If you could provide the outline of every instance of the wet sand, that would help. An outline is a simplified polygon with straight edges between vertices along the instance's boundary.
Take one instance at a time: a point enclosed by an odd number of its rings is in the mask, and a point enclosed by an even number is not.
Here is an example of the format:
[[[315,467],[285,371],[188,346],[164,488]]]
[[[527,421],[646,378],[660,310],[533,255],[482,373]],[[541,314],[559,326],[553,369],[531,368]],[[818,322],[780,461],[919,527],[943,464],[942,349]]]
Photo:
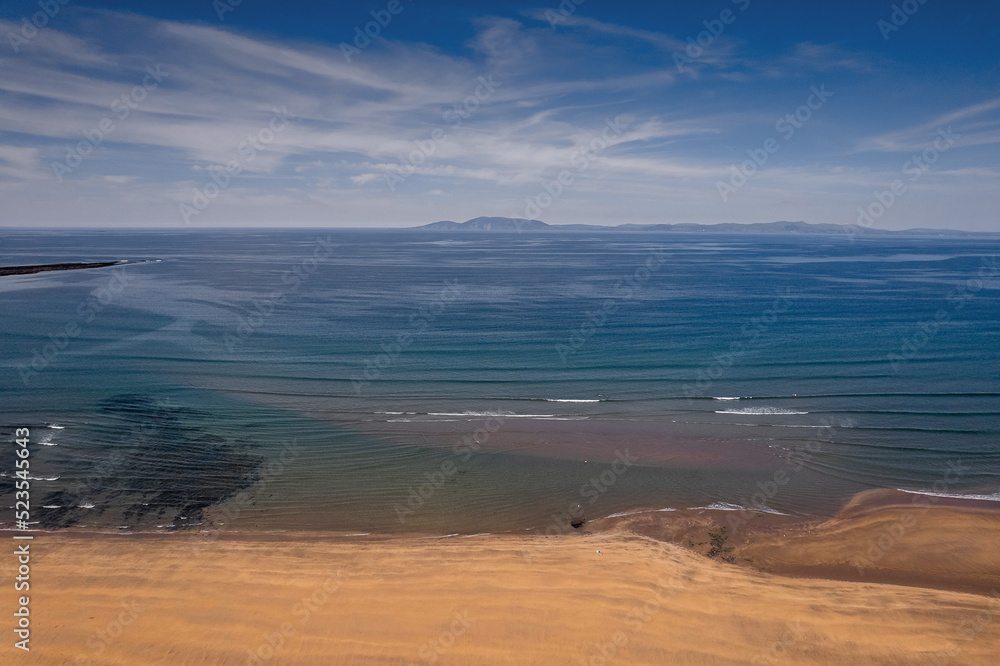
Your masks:
[[[760,569],[776,573],[864,582],[881,582],[942,588],[986,594],[1000,590],[1000,513],[997,502],[957,500],[890,490],[875,490],[859,494],[832,519],[783,533],[773,529],[770,535],[756,535],[736,550],[737,557]]]
[[[801,526],[771,515],[731,535],[721,556],[705,557],[709,534],[726,524],[726,511],[641,514],[586,525],[580,530],[554,537],[488,535],[445,538],[383,538],[304,534],[226,534],[207,539],[187,533],[151,536],[40,535],[32,544],[32,654],[5,647],[4,663],[69,664],[752,664],[994,664],[1000,651],[1000,525],[995,507],[933,505],[924,510],[903,497],[859,497],[832,520]],[[902,519],[908,511],[916,520],[859,580],[840,580],[868,550],[870,540]],[[889,571],[895,584],[872,582]],[[8,586],[6,608],[14,603]]]

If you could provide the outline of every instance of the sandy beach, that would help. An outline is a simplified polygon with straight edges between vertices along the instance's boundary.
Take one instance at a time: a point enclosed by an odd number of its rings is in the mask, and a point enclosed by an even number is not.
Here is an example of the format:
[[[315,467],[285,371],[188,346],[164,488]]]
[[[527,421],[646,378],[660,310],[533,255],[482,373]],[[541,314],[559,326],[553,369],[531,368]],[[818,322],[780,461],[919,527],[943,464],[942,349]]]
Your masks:
[[[809,526],[769,522],[733,535],[732,564],[704,556],[706,533],[725,524],[724,512],[672,515],[639,514],[556,537],[486,535],[442,538],[384,538],[306,534],[260,535],[224,533],[208,539],[185,533],[163,536],[40,535],[32,544],[31,608],[33,627],[30,655],[8,648],[4,663],[69,664],[896,664],[994,664],[1000,649],[1000,517],[979,507],[914,506],[908,498],[858,498],[833,519]],[[917,518],[877,561],[860,574],[855,560],[865,557],[871,541],[903,519],[907,511]],[[693,548],[652,538],[657,531]]]

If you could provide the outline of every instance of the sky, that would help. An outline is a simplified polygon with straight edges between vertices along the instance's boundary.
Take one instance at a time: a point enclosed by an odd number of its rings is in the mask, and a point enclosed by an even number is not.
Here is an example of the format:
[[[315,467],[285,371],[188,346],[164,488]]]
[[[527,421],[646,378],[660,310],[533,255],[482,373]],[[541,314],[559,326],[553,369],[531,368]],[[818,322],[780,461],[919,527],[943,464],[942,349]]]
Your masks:
[[[362,2],[275,2],[268,0],[85,2],[74,0],[0,1],[0,226],[203,228],[226,226],[400,227],[486,215],[541,219],[551,224],[692,223],[799,221],[900,229],[923,227],[1000,232],[1000,4],[992,0],[841,1],[834,3],[750,0],[619,2],[588,0],[488,3],[393,0]]]

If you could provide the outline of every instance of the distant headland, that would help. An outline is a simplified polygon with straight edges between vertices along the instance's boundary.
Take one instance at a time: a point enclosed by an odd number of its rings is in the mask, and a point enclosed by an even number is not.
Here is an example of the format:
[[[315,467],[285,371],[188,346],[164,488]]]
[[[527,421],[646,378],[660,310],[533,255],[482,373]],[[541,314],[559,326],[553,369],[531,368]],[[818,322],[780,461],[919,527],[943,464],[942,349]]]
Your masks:
[[[532,232],[545,231],[592,232],[597,231],[756,234],[822,234],[869,235],[970,236],[997,235],[993,233],[920,228],[897,231],[850,225],[808,223],[801,221],[782,221],[766,223],[672,224],[627,224],[613,225],[569,224],[553,225],[533,219],[498,217],[477,217],[464,222],[442,221],[410,228],[431,231],[485,232]]]

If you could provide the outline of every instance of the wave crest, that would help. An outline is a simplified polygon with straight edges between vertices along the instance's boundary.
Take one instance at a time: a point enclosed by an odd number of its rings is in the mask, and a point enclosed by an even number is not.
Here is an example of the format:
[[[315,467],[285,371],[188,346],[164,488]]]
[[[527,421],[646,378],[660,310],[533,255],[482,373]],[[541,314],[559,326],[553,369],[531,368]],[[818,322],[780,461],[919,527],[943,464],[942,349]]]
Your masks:
[[[757,415],[802,415],[810,413],[806,411],[799,411],[773,407],[748,407],[744,408],[727,410],[716,410],[715,413],[722,414]]]

